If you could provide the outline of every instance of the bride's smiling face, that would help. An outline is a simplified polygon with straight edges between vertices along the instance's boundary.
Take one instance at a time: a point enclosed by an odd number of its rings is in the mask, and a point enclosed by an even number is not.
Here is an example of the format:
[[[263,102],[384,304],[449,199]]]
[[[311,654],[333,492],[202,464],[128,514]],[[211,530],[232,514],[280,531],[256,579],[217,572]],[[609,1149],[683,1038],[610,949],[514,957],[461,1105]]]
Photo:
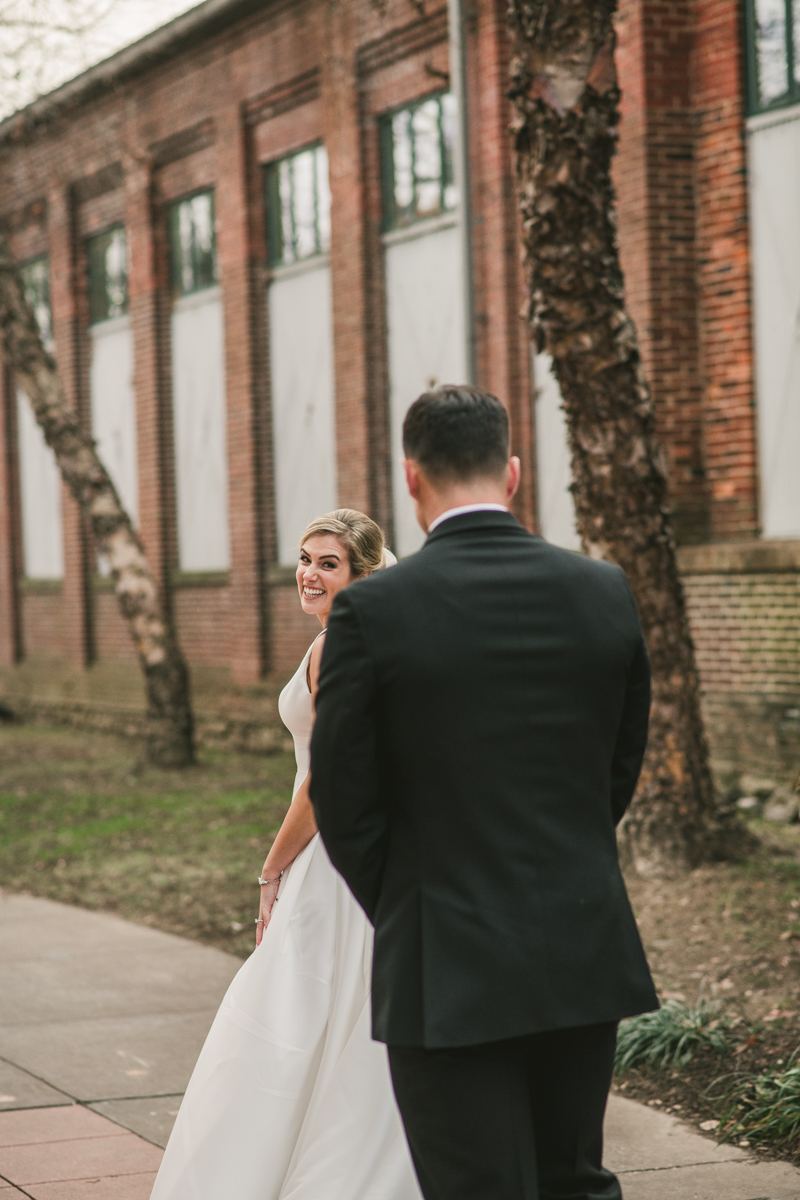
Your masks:
[[[301,549],[296,575],[301,603],[304,612],[318,616],[324,625],[336,594],[353,581],[347,552],[338,539],[332,535],[316,535],[307,539]]]

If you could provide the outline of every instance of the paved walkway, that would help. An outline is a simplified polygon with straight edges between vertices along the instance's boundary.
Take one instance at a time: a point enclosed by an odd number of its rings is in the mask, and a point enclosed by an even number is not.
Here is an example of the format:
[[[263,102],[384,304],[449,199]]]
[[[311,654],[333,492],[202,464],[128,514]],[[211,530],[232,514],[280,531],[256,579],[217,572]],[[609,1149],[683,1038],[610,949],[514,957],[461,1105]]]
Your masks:
[[[182,1094],[208,1026],[239,961],[230,955],[108,916],[0,891],[0,1200],[147,1200]],[[611,1097],[607,1125],[607,1165],[620,1174],[626,1200],[800,1200],[800,1173],[785,1163],[755,1163],[742,1149],[720,1146],[679,1121],[620,1097]]]

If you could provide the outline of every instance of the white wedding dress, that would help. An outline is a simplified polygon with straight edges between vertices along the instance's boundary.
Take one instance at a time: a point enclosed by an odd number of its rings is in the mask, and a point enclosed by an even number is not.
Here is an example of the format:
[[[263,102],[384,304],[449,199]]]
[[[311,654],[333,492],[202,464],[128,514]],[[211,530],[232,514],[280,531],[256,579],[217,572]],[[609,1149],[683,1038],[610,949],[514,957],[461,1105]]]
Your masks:
[[[330,862],[318,833],[285,872],[271,921],[260,944],[236,975],[218,1012],[193,1073],[151,1195],[151,1200],[422,1200],[391,1088],[386,1047],[370,1039],[371,925]],[[308,772],[313,704],[306,679],[311,647],[279,698],[279,712],[294,738],[297,767],[295,793]]]

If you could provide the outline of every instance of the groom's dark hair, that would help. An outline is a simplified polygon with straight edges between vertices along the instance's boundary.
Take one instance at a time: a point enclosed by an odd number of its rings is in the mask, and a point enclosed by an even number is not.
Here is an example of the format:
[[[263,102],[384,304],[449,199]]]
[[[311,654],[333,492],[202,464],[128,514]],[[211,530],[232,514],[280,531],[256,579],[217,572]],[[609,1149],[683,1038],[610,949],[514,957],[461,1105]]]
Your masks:
[[[460,482],[482,477],[494,477],[503,473],[509,456],[509,423],[506,409],[497,397],[477,387],[445,384],[418,397],[410,407],[403,423],[403,446],[406,457],[417,462],[432,482]]]

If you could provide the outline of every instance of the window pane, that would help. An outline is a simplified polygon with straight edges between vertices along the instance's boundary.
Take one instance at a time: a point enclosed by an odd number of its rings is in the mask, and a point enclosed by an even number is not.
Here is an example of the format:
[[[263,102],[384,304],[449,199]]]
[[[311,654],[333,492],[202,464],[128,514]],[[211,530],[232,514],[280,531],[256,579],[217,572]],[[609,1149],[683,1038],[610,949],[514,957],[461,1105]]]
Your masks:
[[[411,135],[411,114],[408,110],[395,114],[392,120],[393,169],[394,189],[394,203],[396,210],[396,219],[401,220],[403,214],[412,209],[414,198],[413,153]]]
[[[328,157],[325,148],[321,146],[316,149],[317,210],[319,251],[326,253],[330,248],[331,220],[330,216],[331,198],[328,169]]]
[[[127,281],[126,242],[124,227],[120,226],[89,239],[87,250],[89,281],[89,296],[90,318],[92,323],[123,315],[128,308]]]
[[[454,176],[453,151],[457,127],[455,99],[449,94],[442,94],[425,100],[395,113],[381,122],[381,148],[383,167],[385,222],[387,226],[404,226],[416,220],[433,217],[457,207],[458,197]]]
[[[315,155],[313,151],[305,151],[293,157],[293,184],[295,247],[296,256],[300,259],[313,255],[317,251],[316,219]]]
[[[329,250],[331,229],[330,218],[331,201],[328,174],[328,159],[324,146],[316,146],[298,152],[266,167],[264,172],[268,243],[270,260],[273,265],[287,265]]]
[[[794,60],[794,77],[796,83],[800,83],[800,0],[792,0],[793,26]]]
[[[192,223],[194,238],[194,263],[195,289],[211,287],[216,281],[213,200],[211,192],[194,197],[190,202],[192,215]]]
[[[458,201],[458,189],[455,182],[454,159],[454,147],[457,134],[457,120],[456,99],[450,92],[441,97],[442,111],[442,126],[444,183],[443,206],[445,210],[451,210],[457,207]]]
[[[282,244],[280,254],[276,256],[276,260],[291,263],[295,258],[295,239],[293,223],[292,200],[292,178],[291,159],[285,159],[279,165],[278,176],[279,180],[280,216],[280,227],[282,235]]]
[[[756,0],[756,47],[759,101],[762,106],[770,103],[787,92],[788,86],[787,46],[786,41],[786,15],[785,0]]]
[[[43,343],[48,350],[52,350],[53,343],[49,285],[49,262],[45,256],[24,265],[20,270],[26,299],[33,309]]]
[[[442,195],[442,150],[439,118],[440,108],[438,100],[431,100],[421,105],[415,110],[412,120],[414,139],[415,172],[417,188],[417,212],[419,216],[428,216],[435,215],[441,211]]]
[[[192,256],[192,230],[191,209],[188,204],[181,204],[178,210],[179,243],[181,269],[180,274],[181,289],[185,294],[194,290],[194,276]]]
[[[174,287],[179,294],[186,294],[213,286],[216,282],[216,259],[213,193],[209,191],[173,205],[170,214],[170,229]]]

